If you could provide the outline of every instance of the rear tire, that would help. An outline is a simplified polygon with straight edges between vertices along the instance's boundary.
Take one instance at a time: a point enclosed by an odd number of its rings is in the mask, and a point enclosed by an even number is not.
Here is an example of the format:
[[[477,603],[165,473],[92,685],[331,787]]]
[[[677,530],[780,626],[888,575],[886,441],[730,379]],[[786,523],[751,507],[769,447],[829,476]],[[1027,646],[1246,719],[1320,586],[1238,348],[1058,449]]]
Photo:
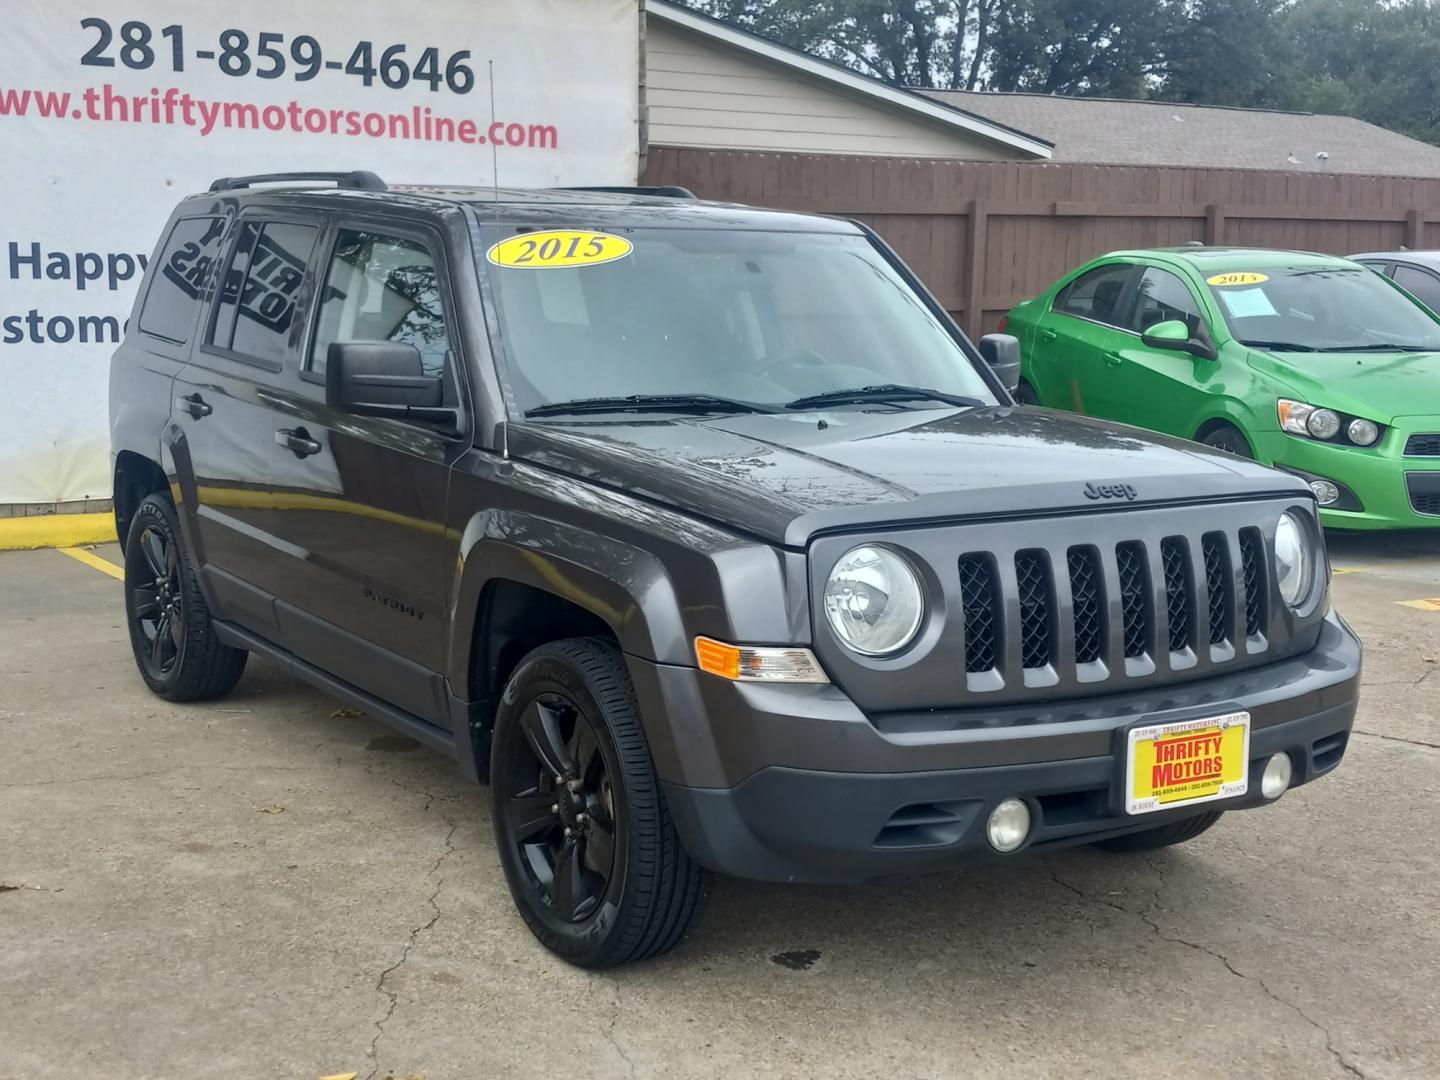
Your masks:
[[[144,681],[156,695],[177,702],[215,699],[231,692],[243,673],[249,653],[220,642],[182,537],[175,508],[164,495],[152,494],[144,497],[134,513],[125,543],[124,574],[126,616],[134,657]]]
[[[700,918],[712,878],[682,848],[657,779],[627,670],[617,649],[604,639],[568,639],[539,647],[522,659],[507,686],[496,716],[491,752],[491,782],[496,842],[509,887],[522,917],[540,942],[563,959],[582,968],[602,969],[655,956],[674,948]]]
[[[1147,851],[1183,843],[1195,838],[1207,831],[1223,816],[1223,811],[1212,811],[1154,828],[1112,837],[1096,842],[1093,846],[1114,852],[1127,853]]]
[[[1038,397],[1029,383],[1022,379],[1018,384],[1017,388],[1012,395],[1017,404],[1033,406],[1039,405]]]
[[[1210,430],[1199,440],[1205,445],[1241,458],[1254,460],[1254,453],[1244,435],[1236,428],[1228,424],[1224,424]]]

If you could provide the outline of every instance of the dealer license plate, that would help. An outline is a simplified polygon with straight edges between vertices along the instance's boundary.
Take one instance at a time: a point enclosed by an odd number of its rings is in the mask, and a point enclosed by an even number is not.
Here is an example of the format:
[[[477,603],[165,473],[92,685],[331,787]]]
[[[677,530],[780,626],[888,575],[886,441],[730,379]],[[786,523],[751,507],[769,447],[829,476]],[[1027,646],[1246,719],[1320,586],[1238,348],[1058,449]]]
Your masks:
[[[1216,717],[1131,728],[1127,734],[1126,813],[1136,815],[1246,794],[1248,787],[1250,713],[1242,711]]]

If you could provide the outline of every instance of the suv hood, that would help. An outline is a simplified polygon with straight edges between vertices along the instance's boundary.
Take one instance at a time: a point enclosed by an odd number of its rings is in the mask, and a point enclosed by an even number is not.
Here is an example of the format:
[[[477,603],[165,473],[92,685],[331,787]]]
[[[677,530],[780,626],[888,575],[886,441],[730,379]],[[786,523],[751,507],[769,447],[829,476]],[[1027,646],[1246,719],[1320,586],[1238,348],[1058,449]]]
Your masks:
[[[911,522],[1074,510],[1117,510],[1129,505],[1295,492],[1310,494],[1296,478],[1186,442],[1050,410],[999,406],[970,409],[859,410],[726,416],[511,424],[508,436],[511,456],[648,499],[766,540],[799,548],[818,532]]]
[[[1440,352],[1278,353],[1251,349],[1251,366],[1281,382],[1307,403],[1330,408],[1387,424],[1402,416],[1440,413],[1440,385]]]

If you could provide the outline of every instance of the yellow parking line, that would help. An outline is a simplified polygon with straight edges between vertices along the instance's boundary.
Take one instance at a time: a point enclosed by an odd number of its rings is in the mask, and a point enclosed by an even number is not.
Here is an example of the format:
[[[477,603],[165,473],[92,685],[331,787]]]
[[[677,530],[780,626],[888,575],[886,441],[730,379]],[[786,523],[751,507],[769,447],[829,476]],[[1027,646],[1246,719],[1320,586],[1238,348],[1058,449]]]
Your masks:
[[[1345,575],[1363,572],[1362,568],[1354,567],[1333,567],[1331,572],[1333,576]]]
[[[1440,598],[1433,598],[1431,599],[1421,599],[1401,601],[1395,602],[1401,605],[1427,611],[1435,611],[1440,612]]]
[[[72,547],[65,547],[56,549],[61,553],[119,580],[124,581],[124,573],[122,568],[84,549]]]

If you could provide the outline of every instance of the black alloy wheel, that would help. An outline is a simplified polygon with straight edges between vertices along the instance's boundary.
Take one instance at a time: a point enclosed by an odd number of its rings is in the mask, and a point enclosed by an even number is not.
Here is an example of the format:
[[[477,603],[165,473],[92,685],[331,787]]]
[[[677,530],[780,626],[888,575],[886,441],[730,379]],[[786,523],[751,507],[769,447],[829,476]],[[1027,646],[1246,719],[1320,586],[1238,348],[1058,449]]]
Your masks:
[[[243,673],[248,655],[247,651],[224,644],[217,633],[182,536],[175,507],[162,493],[147,495],[135,509],[124,543],[124,598],[130,642],[141,676],[153,692],[170,701],[195,701],[222,697],[234,688]]]
[[[500,861],[518,911],[536,938],[556,955],[582,968],[601,969],[656,956],[675,947],[698,921],[709,893],[710,873],[687,854],[675,828],[654,765],[625,659],[612,639],[572,638],[541,645],[522,658],[508,681],[496,713],[490,751],[494,830]]]
[[[141,527],[138,539],[127,554],[126,585],[130,592],[130,616],[143,646],[137,650],[137,657],[153,677],[161,679],[170,674],[181,660],[186,638],[179,556],[172,537],[153,522]]]
[[[611,775],[593,722],[576,702],[556,691],[533,698],[518,720],[524,738],[505,764],[504,802],[509,838],[528,877],[556,919],[577,925],[597,913],[609,894],[616,875],[616,801]]]

